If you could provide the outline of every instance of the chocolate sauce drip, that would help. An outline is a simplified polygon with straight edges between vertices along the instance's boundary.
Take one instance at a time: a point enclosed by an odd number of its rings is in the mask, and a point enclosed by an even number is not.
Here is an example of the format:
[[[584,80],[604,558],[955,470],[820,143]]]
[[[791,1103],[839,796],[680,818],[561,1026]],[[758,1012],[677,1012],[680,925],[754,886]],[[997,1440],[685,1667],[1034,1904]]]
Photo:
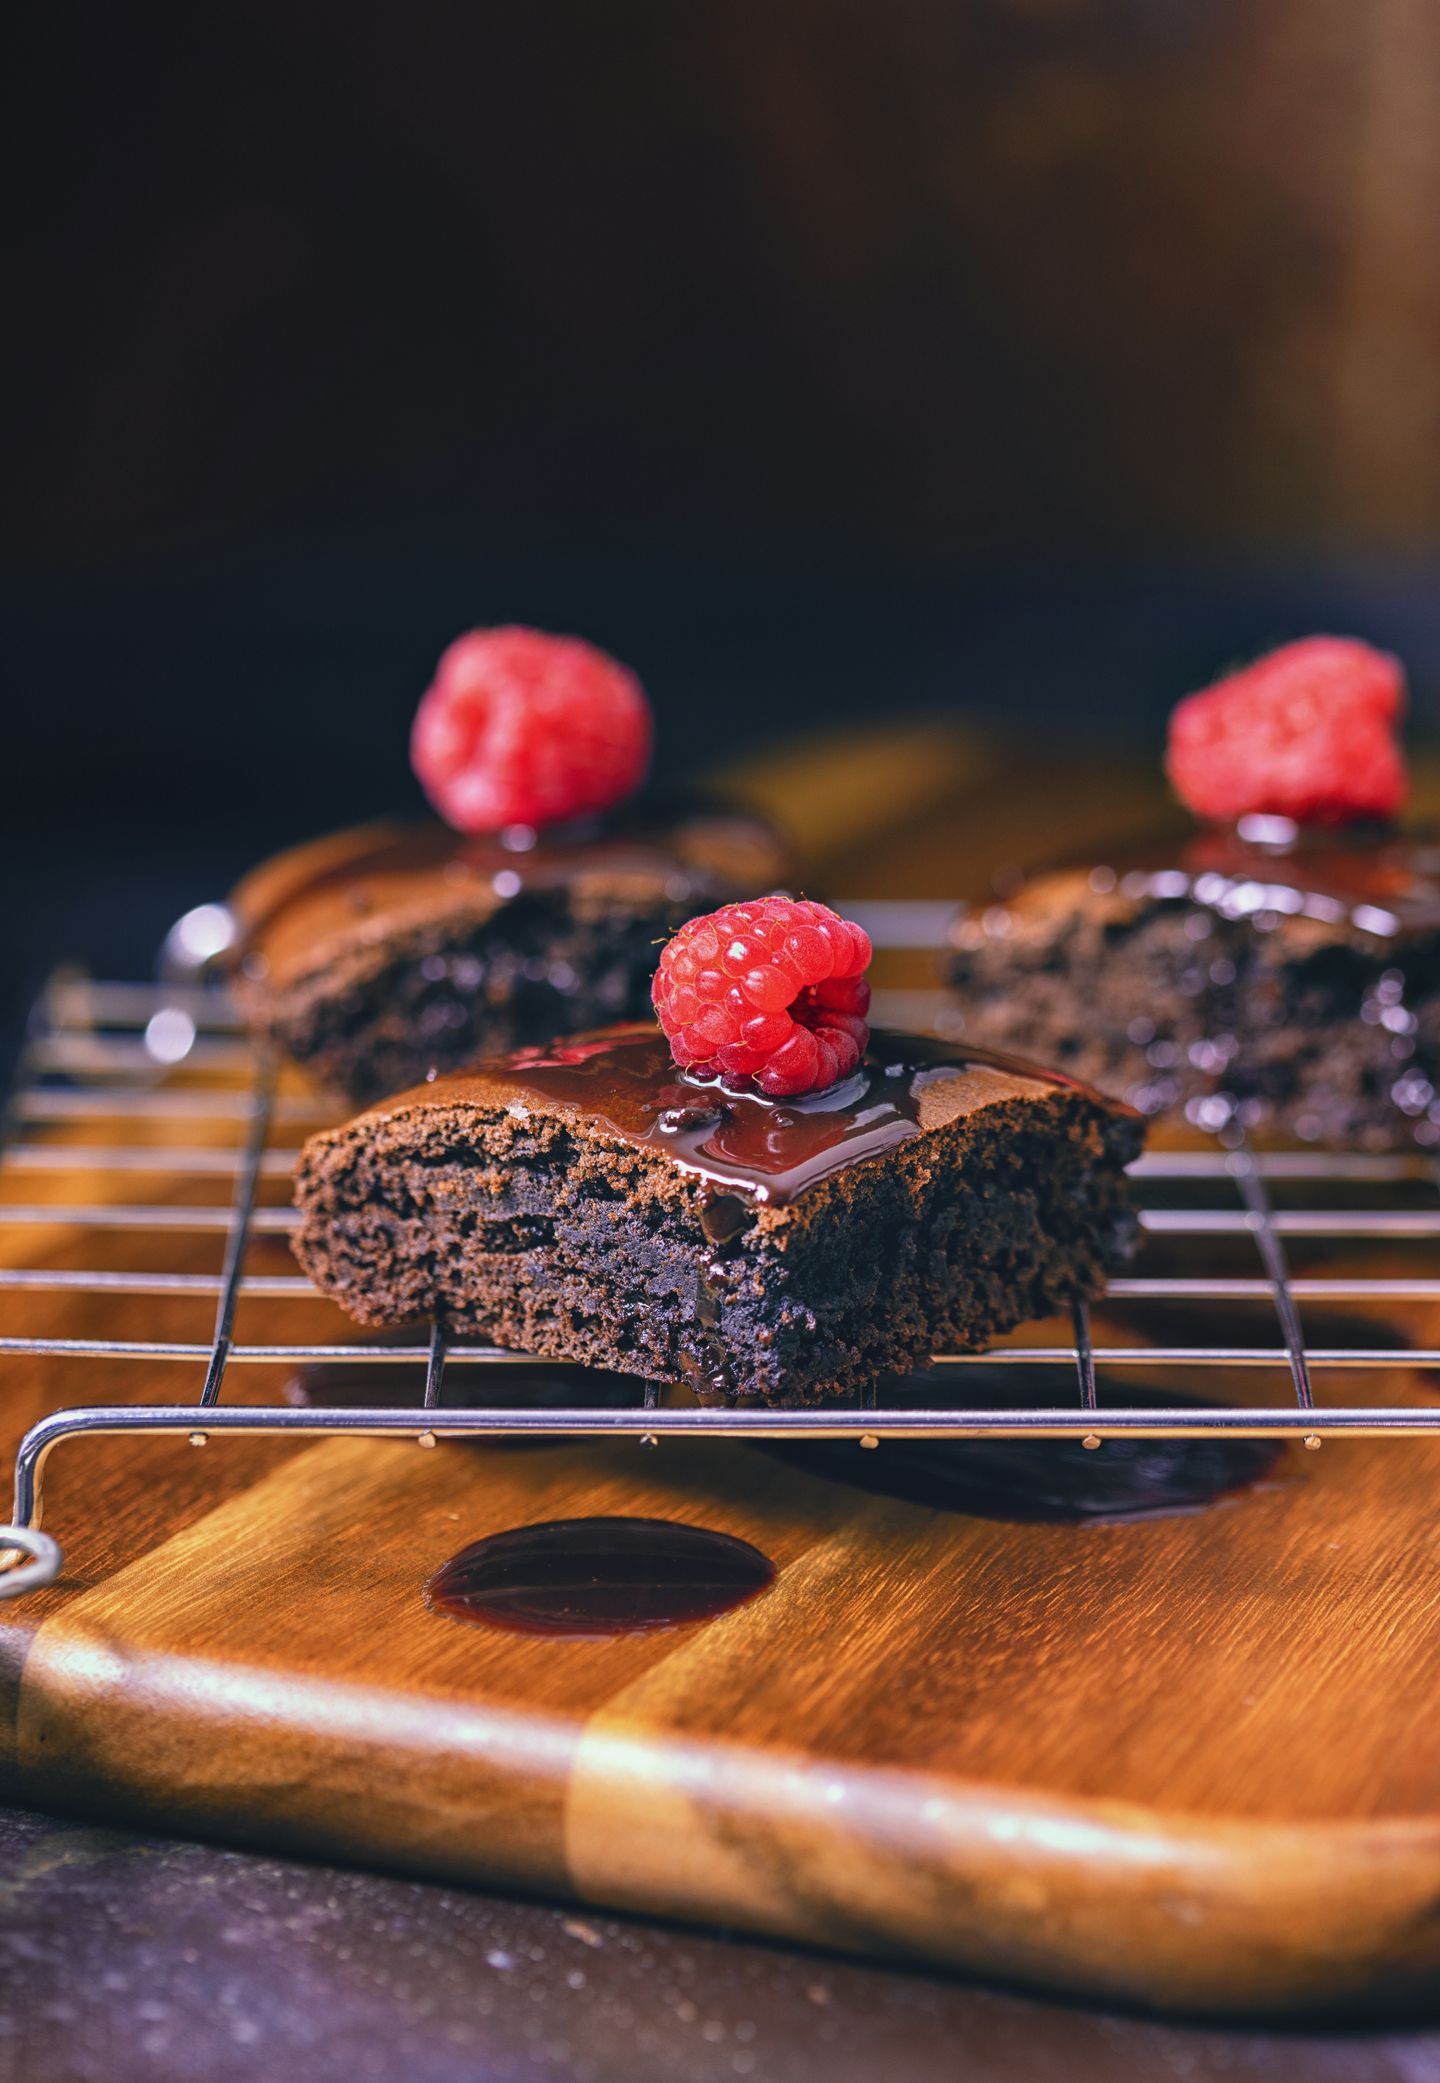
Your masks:
[[[775,1446],[774,1451],[804,1470],[872,1492],[966,1515],[1020,1523],[1116,1523],[1193,1512],[1272,1473],[1283,1451],[1283,1441],[1245,1438],[1141,1439],[1111,1436],[1093,1451],[1076,1440],[1002,1439],[951,1442],[887,1439],[871,1451],[842,1440]],[[941,1382],[936,1370],[907,1379],[904,1393],[881,1393],[886,1408],[911,1400],[930,1407],[955,1406],[953,1382]],[[1019,1408],[1023,1400],[997,1370],[975,1384],[971,1407]],[[1143,1389],[1126,1391],[1124,1405],[1146,1409],[1206,1407],[1204,1399]]]
[[[696,1309],[706,1351],[703,1361],[683,1351],[680,1355],[680,1366],[685,1384],[703,1408],[721,1408],[730,1405],[735,1397],[734,1377],[722,1344],[717,1337],[705,1337],[704,1333],[717,1331],[719,1322],[719,1308],[703,1286]]]
[[[700,1212],[700,1228],[711,1250],[702,1265],[696,1294],[695,1323],[704,1351],[703,1361],[693,1361],[687,1353],[680,1356],[686,1382],[702,1407],[720,1407],[735,1400],[735,1383],[726,1348],[719,1334],[726,1284],[725,1265],[736,1256],[740,1240],[753,1221],[753,1208],[739,1195],[719,1194],[707,1198]]]
[[[730,1201],[750,1219],[743,1202],[783,1205],[839,1170],[888,1150],[1004,1086],[1022,1094],[1027,1084],[1079,1090],[1109,1112],[1125,1111],[1072,1079],[981,1049],[874,1029],[866,1057],[856,1072],[834,1088],[780,1101],[695,1078],[675,1067],[666,1039],[652,1026],[629,1026],[477,1066],[385,1103],[392,1112],[413,1102],[503,1105],[522,1116],[527,1105],[584,1116],[622,1141],[659,1150],[721,1191],[711,1196],[709,1221],[724,1228],[742,1218],[724,1208]]]
[[[709,1199],[702,1210],[700,1219],[702,1230],[709,1242],[718,1248],[731,1244],[739,1237],[751,1221],[751,1213],[742,1199],[734,1195],[720,1194]]]
[[[426,1587],[427,1604],[436,1612],[520,1634],[583,1637],[656,1632],[695,1624],[736,1608],[768,1589],[776,1573],[766,1557],[743,1540],[709,1529],[645,1518],[594,1517],[548,1522],[507,1530],[466,1547],[438,1570]]]

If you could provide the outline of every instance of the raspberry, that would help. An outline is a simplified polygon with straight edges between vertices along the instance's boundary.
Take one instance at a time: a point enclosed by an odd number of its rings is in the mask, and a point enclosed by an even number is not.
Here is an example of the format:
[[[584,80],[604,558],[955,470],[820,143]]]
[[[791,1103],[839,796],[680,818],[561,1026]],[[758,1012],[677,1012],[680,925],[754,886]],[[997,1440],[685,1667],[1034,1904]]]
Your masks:
[[[1220,822],[1255,813],[1280,815],[1304,824],[1341,825],[1358,819],[1391,817],[1406,797],[1406,775],[1395,732],[1405,700],[1404,674],[1398,660],[1357,640],[1316,636],[1284,646],[1179,703],[1171,718],[1166,768],[1175,792],[1196,815]]]
[[[495,831],[513,825],[536,827],[605,811],[630,793],[644,777],[650,753],[651,719],[647,698],[635,677],[604,653],[576,639],[557,637],[520,626],[467,632],[446,649],[415,717],[411,740],[412,765],[431,802],[449,824],[466,833]]]
[[[795,1095],[829,1087],[855,1071],[868,1041],[869,986],[863,974],[871,959],[871,944],[863,930],[817,902],[770,897],[730,905],[686,923],[663,949],[651,996],[678,1065],[702,1075],[751,1080],[771,1096]]]

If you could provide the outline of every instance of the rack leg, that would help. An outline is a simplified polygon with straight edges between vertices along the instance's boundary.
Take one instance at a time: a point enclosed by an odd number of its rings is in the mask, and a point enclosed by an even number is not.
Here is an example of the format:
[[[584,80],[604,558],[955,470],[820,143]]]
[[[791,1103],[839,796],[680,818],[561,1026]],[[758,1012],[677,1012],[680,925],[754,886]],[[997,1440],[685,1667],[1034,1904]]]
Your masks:
[[[38,1532],[42,1519],[44,1465],[54,1438],[50,1437],[54,1420],[46,1420],[26,1435],[17,1452],[14,1487],[14,1527],[31,1532]]]

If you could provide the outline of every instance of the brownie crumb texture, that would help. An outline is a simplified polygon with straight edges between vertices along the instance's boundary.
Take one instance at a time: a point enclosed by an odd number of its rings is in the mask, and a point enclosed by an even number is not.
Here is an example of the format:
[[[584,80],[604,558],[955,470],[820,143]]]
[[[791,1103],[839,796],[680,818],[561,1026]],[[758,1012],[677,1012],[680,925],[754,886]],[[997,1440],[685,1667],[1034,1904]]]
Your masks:
[[[737,894],[775,887],[789,867],[784,846],[770,827],[743,812],[641,815],[587,835],[543,836],[532,849],[509,848],[500,840],[466,840],[439,827],[368,826],[295,849],[255,869],[231,899],[245,933],[232,984],[247,1027],[324,1082],[361,1105],[472,1061],[649,1013],[649,990],[661,947],[687,918]]]
[[[1177,874],[1178,894],[1130,895],[1121,884],[1096,888],[1077,875],[1057,875],[957,923],[947,974],[954,991],[953,1030],[958,1039],[1041,1057],[1150,1115],[1179,1110],[1192,1126],[1375,1151],[1440,1146],[1440,931],[1402,934],[1264,909],[1235,916],[1195,902],[1187,876]]]
[[[499,1101],[484,1105],[416,1094],[310,1140],[298,1165],[296,1257],[318,1285],[364,1325],[434,1315],[450,1335],[692,1387],[704,1402],[752,1398],[783,1406],[854,1394],[883,1374],[911,1369],[937,1351],[981,1350],[1000,1332],[1097,1292],[1132,1234],[1123,1167],[1139,1151],[1141,1123],[1076,1087],[1001,1081],[999,1096],[834,1172],[784,1204],[748,1198],[682,1168],[663,1150],[607,1132],[602,1123]]]
[[[663,900],[595,905],[579,916],[564,889],[526,893],[472,922],[443,918],[397,932],[379,949],[358,949],[281,992],[250,992],[246,1000],[250,1023],[320,1081],[362,1105],[485,1055],[542,1044],[601,1024],[645,1016],[659,946],[683,921],[687,904]]]

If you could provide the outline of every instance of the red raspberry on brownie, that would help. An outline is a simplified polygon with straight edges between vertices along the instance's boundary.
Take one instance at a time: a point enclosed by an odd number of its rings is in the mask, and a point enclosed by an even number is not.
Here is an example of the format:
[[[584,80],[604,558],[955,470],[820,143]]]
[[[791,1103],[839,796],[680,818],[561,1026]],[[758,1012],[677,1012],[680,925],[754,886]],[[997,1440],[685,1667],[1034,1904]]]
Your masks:
[[[431,801],[448,824],[465,833],[494,832],[510,826],[537,827],[603,813],[632,792],[644,777],[651,748],[651,716],[647,699],[636,677],[606,654],[579,640],[519,627],[501,627],[464,634],[447,648],[417,712],[411,738],[412,766]]]
[[[1405,799],[1407,778],[1395,733],[1406,699],[1404,675],[1398,660],[1357,640],[1317,636],[1283,646],[1180,703],[1172,715],[1166,764],[1171,783],[1186,806],[1202,818],[1222,823],[1251,814],[1280,815],[1302,824],[1332,825],[1391,817]]]
[[[702,1075],[750,1081],[772,1096],[792,1096],[833,1086],[856,1070],[867,1043],[870,990],[864,976],[873,952],[866,932],[820,903],[778,897],[733,904],[688,922],[664,948],[654,982],[652,1002],[678,1065]]]

